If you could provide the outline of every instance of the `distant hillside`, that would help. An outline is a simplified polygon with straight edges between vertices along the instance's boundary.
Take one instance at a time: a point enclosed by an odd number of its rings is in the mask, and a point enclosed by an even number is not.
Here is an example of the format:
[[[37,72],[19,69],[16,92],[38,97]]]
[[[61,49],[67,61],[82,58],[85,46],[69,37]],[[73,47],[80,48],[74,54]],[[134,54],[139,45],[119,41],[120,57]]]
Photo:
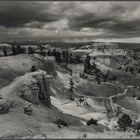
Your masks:
[[[67,49],[72,48],[78,48],[83,46],[92,45],[93,43],[97,43],[97,45],[103,44],[100,46],[103,46],[107,44],[111,44],[115,45],[113,47],[116,45],[122,48],[123,49],[130,49],[136,51],[138,51],[139,53],[140,49],[140,43],[126,43],[112,42],[114,43],[110,42],[103,42],[87,41],[89,40],[85,41],[79,40],[76,41],[75,39],[71,40],[68,40],[70,41],[63,39],[65,40],[35,40],[19,41],[3,42],[0,43],[8,43],[12,45],[36,45],[41,46],[47,44],[51,45],[52,47],[59,48]]]
[[[115,44],[119,44],[117,45],[124,49],[132,49],[130,50],[140,51],[140,43],[117,43]]]
[[[45,41],[41,42],[35,41],[31,42],[33,41],[23,41],[21,42],[11,42],[8,44],[17,45],[37,45],[41,46],[42,45],[49,44],[53,47],[60,48],[69,48],[67,49],[72,48],[78,48],[85,45],[91,45],[93,42],[88,41],[90,42],[66,42],[60,41],[62,42],[56,41],[58,42],[52,41]]]

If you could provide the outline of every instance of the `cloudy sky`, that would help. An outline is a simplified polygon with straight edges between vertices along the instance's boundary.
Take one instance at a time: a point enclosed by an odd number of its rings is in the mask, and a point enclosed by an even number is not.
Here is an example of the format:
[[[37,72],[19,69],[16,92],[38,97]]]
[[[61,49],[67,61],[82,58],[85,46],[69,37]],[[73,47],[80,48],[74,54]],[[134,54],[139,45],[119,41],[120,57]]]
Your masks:
[[[18,1],[20,2],[14,1],[9,2],[7,1],[0,1],[0,41],[22,39],[20,38],[36,39],[47,38],[51,37],[56,38],[68,38],[72,37],[77,38],[81,38],[85,37],[86,38],[91,37],[95,40],[114,41],[137,42],[140,42],[140,2],[136,1],[132,2],[128,1],[123,2],[107,1],[98,1],[100,2],[94,1],[85,2],[79,1],[54,1],[50,2],[40,1]]]

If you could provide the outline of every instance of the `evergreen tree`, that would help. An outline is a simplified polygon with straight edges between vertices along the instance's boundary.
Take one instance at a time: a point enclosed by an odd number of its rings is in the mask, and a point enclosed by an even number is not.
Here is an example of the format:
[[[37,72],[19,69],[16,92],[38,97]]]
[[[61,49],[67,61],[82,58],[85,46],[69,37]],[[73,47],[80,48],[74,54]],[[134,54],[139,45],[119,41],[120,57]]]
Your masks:
[[[108,75],[109,77],[108,73],[108,71],[104,76],[104,81],[105,83],[108,79]]]
[[[137,56],[136,52],[134,52],[133,57],[134,60],[137,60]]]
[[[62,61],[61,57],[61,53],[60,52],[56,52],[55,58],[56,62],[61,63]]]
[[[80,61],[80,56],[77,55],[76,58],[76,63],[79,63]]]
[[[56,49],[53,49],[52,56],[54,56],[55,58],[56,54]]]
[[[72,63],[73,63],[72,54],[70,52],[69,58],[69,62]]]
[[[131,126],[132,122],[132,120],[129,115],[125,114],[123,114],[121,118],[119,118],[117,122],[120,128],[124,130],[122,131],[126,131],[126,128]]]
[[[18,44],[16,48],[17,54],[20,54],[20,46]]]
[[[7,56],[7,52],[6,47],[3,46],[3,50],[4,56]]]
[[[66,55],[65,51],[62,51],[63,62],[66,62]]]
[[[73,95],[74,82],[73,81],[71,77],[70,79],[70,84],[69,82],[70,86],[70,91],[71,95],[70,93],[70,99],[73,100],[74,100]]]
[[[22,53],[26,53],[26,50],[23,46],[22,49]]]
[[[25,48],[23,48],[19,45],[18,44],[17,49],[18,54],[22,54],[25,53]]]
[[[16,55],[17,54],[16,47],[14,46],[12,46],[12,51],[13,55]]]
[[[84,62],[84,73],[89,73],[90,67],[91,69],[90,59],[91,59],[89,55],[87,55]]]
[[[33,54],[34,53],[34,49],[32,47],[28,47],[28,54]]]
[[[65,62],[68,63],[69,61],[69,54],[67,50],[66,52],[66,56],[65,60],[66,58]]]
[[[134,68],[132,67],[130,67],[129,71],[130,71],[132,75],[134,72]]]
[[[47,53],[48,56],[51,56],[52,54],[50,50],[50,48]]]

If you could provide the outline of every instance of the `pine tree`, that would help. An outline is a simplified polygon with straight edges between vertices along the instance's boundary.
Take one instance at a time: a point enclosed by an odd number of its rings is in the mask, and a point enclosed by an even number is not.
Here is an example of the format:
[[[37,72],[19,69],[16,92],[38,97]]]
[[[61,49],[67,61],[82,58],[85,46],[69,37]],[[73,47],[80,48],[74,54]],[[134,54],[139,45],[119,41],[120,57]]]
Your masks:
[[[125,114],[123,114],[121,118],[119,118],[117,122],[120,128],[124,130],[122,131],[126,131],[126,128],[131,126],[132,122],[132,120],[129,115]]]
[[[53,49],[52,55],[55,57],[56,55],[56,49]]]
[[[80,56],[77,55],[76,58],[76,63],[79,63],[80,61]]]
[[[62,51],[63,62],[66,62],[66,56],[65,51]]]
[[[55,58],[56,62],[61,63],[62,61],[61,57],[61,53],[60,52],[56,52]]]
[[[74,82],[73,81],[71,77],[70,80],[70,84],[69,82],[70,86],[70,93],[71,91],[70,98],[72,100],[74,100],[73,95]]]
[[[134,60],[137,60],[137,56],[136,52],[134,52],[133,57]]]
[[[4,56],[7,56],[7,51],[5,47],[3,47],[3,50]]]
[[[66,52],[66,56],[65,60],[66,58],[66,63],[70,62],[69,61],[69,54],[67,50]]]
[[[13,55],[16,55],[17,53],[15,46],[12,46],[12,51]]]
[[[72,54],[70,52],[69,58],[69,62],[72,63],[73,63],[73,61]]]
[[[85,60],[84,63],[84,73],[88,73],[91,67],[90,60],[91,59],[89,55],[87,55]]]
[[[33,54],[34,53],[34,49],[31,47],[29,47],[28,50],[28,54]]]
[[[25,53],[25,48],[22,48],[19,44],[17,47],[18,54],[22,54]]]
[[[50,49],[49,49],[47,53],[48,56],[51,56],[52,55]]]

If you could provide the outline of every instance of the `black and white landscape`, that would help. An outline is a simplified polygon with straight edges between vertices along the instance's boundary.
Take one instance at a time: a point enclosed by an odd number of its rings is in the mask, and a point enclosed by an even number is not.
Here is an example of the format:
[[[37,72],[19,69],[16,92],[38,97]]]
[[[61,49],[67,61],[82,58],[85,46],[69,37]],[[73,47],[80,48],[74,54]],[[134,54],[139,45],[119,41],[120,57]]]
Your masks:
[[[120,2],[110,1],[88,1],[90,2],[82,1],[45,1],[0,1],[0,138],[6,138],[33,139],[37,138],[46,139],[61,139],[65,138],[86,139],[90,138],[92,139],[109,138],[126,139],[140,138],[140,46],[140,2],[136,1],[135,2],[127,1]]]

